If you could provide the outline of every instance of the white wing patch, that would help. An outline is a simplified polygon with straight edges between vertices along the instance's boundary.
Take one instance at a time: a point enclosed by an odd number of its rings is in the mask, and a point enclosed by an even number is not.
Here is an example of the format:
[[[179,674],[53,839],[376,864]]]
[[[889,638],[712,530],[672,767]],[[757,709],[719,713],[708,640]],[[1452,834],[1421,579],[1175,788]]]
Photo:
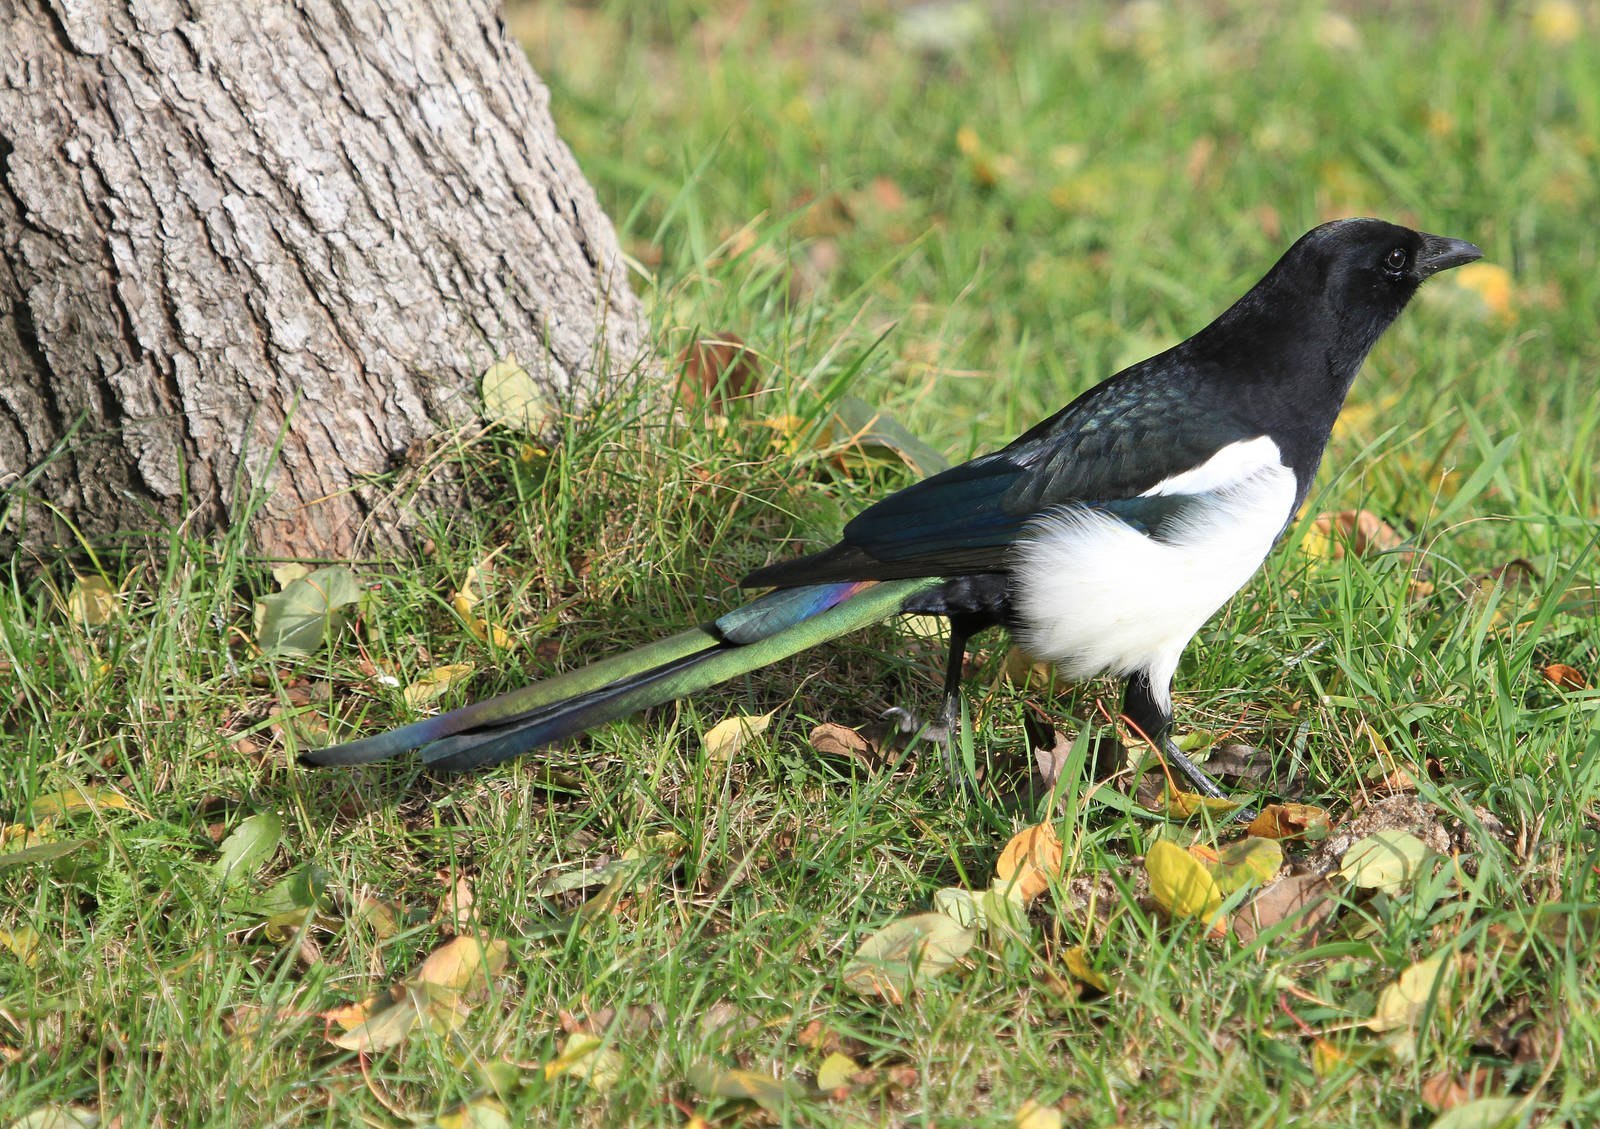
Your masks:
[[[1057,663],[1067,678],[1080,679],[1103,673],[1122,675],[1146,669],[1163,707],[1169,707],[1168,688],[1183,649],[1202,625],[1257,571],[1289,517],[1297,489],[1294,473],[1281,463],[1276,445],[1264,437],[1230,445],[1201,466],[1163,481],[1145,495],[1194,495],[1201,501],[1200,510],[1157,542],[1110,514],[1082,504],[1059,507],[1032,522],[1016,549],[1012,605],[1022,626],[1017,633],[1021,644],[1033,655]]]
[[[1242,483],[1263,470],[1282,466],[1281,453],[1274,441],[1265,435],[1251,440],[1235,442],[1222,448],[1203,464],[1163,480],[1142,493],[1141,497],[1172,495],[1193,495],[1223,490]]]

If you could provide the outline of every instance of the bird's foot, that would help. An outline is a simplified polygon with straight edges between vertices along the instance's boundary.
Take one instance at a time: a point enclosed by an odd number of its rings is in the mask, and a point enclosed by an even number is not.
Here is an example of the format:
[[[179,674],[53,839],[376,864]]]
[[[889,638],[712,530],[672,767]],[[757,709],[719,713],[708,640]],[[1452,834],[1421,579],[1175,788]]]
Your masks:
[[[1158,752],[1168,768],[1177,768],[1199,794],[1209,799],[1220,800],[1232,803],[1237,802],[1230,794],[1198,765],[1179,749],[1168,736],[1160,742]],[[1231,818],[1238,822],[1248,822],[1254,819],[1257,813],[1249,805],[1241,803]]]
[[[939,744],[950,745],[954,734],[954,728],[946,718],[938,721],[925,721],[912,711],[898,707],[891,707],[883,712],[879,717],[892,723],[895,732],[902,737],[909,739],[919,739]]]

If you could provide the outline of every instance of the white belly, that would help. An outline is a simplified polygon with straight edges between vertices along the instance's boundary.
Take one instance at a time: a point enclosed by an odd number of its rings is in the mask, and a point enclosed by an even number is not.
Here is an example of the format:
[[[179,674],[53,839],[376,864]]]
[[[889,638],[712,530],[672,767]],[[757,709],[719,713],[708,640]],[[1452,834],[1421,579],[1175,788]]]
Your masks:
[[[1296,490],[1294,473],[1273,459],[1204,498],[1203,509],[1165,541],[1154,540],[1109,514],[1086,506],[1066,506],[1039,517],[1017,547],[1012,598],[1020,624],[1018,640],[1034,656],[1055,662],[1070,679],[1149,670],[1152,686],[1162,698],[1183,649],[1196,632],[1258,569],[1290,515]],[[1185,493],[1159,486],[1148,493]]]

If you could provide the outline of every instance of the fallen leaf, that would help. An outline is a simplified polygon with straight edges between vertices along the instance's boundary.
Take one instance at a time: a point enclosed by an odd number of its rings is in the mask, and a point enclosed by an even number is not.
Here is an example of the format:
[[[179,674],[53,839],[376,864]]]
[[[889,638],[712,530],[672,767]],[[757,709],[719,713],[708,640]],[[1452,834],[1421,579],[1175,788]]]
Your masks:
[[[40,937],[37,931],[28,926],[22,926],[15,930],[0,928],[0,947],[10,951],[24,967],[32,967],[36,964]]]
[[[474,934],[461,934],[429,955],[414,977],[414,982],[457,994],[487,987],[491,978],[502,971],[508,959],[509,947],[504,939],[489,940]]]
[[[1510,1097],[1486,1097],[1463,1103],[1449,1110],[1431,1122],[1430,1129],[1501,1129],[1515,1124],[1527,1103],[1525,1099]]]
[[[1421,840],[1407,831],[1385,830],[1369,835],[1351,846],[1342,857],[1339,876],[1355,887],[1392,891],[1400,888],[1413,878],[1429,854],[1429,849]]]
[[[1093,967],[1087,949],[1082,946],[1073,946],[1063,951],[1061,955],[1063,965],[1072,978],[1082,985],[1093,990],[1095,994],[1102,995],[1109,994],[1112,987],[1110,980]]]
[[[1483,1066],[1475,1065],[1462,1072],[1443,1070],[1424,1079],[1419,1089],[1419,1094],[1424,1104],[1436,1112],[1443,1112],[1484,1096],[1494,1085],[1494,1072]]]
[[[987,917],[979,896],[964,888],[948,887],[941,889],[934,894],[932,902],[935,911],[949,917],[964,928],[984,929],[987,924]]]
[[[360,590],[353,573],[343,566],[329,566],[292,581],[279,592],[256,601],[253,618],[254,638],[264,654],[271,656],[308,656],[318,649],[343,625],[345,608],[359,600]]]
[[[1251,836],[1228,845],[1221,850],[1217,865],[1212,872],[1213,879],[1224,895],[1271,882],[1282,868],[1284,859],[1282,848],[1276,839]]]
[[[857,760],[870,766],[875,762],[878,752],[878,747],[855,729],[834,722],[825,722],[815,726],[808,737],[812,746],[820,755],[845,757]]]
[[[690,1066],[687,1075],[688,1081],[702,1096],[727,1099],[752,1101],[774,1116],[781,1116],[792,1102],[804,1097],[805,1089],[797,1083],[786,1079],[780,1080],[748,1070],[724,1068],[705,1062],[699,1062]]]
[[[727,760],[737,755],[751,738],[764,732],[775,715],[774,711],[761,715],[738,715],[725,719],[714,726],[703,736],[703,747],[708,757],[715,761]]]
[[[843,970],[844,985],[860,995],[875,995],[897,1003],[917,987],[954,966],[976,941],[977,932],[940,913],[925,913],[897,920],[869,935]]]
[[[926,477],[948,468],[950,464],[946,457],[919,439],[900,423],[856,397],[843,395],[836,403],[824,431],[824,441],[840,449],[842,454],[873,461],[882,461],[887,456],[905,464],[920,476]]]
[[[26,819],[36,824],[62,816],[84,811],[126,810],[140,815],[144,814],[123,795],[111,788],[102,786],[86,787],[80,786],[36,797],[28,806]]]
[[[296,561],[282,563],[271,567],[270,572],[274,580],[281,590],[293,582],[310,575],[312,570],[304,564]]]
[[[1158,840],[1151,844],[1145,858],[1145,868],[1150,880],[1150,890],[1157,903],[1175,916],[1195,918],[1212,916],[1221,907],[1224,897],[1206,866],[1181,847],[1167,840]]]
[[[1027,904],[1023,899],[1018,885],[1008,880],[996,878],[988,889],[978,897],[979,910],[984,929],[1022,935],[1029,931]]]
[[[511,429],[541,437],[552,431],[560,416],[560,410],[550,391],[538,383],[517,360],[515,354],[508,354],[506,358],[487,369],[480,382],[485,418]]]
[[[1290,804],[1268,804],[1247,827],[1247,835],[1263,838],[1319,841],[1326,838],[1330,831],[1329,817],[1324,809],[1312,805],[1292,803]]]
[[[838,1052],[832,1052],[823,1060],[816,1073],[817,1088],[826,1093],[832,1093],[847,1088],[862,1070],[861,1066],[848,1056]]]
[[[414,709],[430,704],[438,700],[454,686],[468,679],[475,672],[475,663],[464,662],[439,666],[426,671],[404,688],[402,696],[407,705]]]
[[[217,880],[224,885],[237,885],[253,874],[271,858],[282,838],[283,826],[281,818],[273,812],[263,812],[247,817],[219,844],[219,854],[212,867]]]
[[[1063,847],[1052,825],[1048,822],[1024,829],[1014,836],[1003,851],[996,866],[996,881],[1013,886],[1023,904],[1030,903],[1048,888],[1051,877],[1061,874],[1063,859]]]
[[[712,412],[726,413],[730,402],[745,398],[758,391],[761,381],[761,369],[756,355],[739,336],[729,331],[698,339],[683,349],[678,358],[679,371],[678,390],[680,403],[689,408],[703,407]]]
[[[621,1079],[625,1064],[621,1054],[614,1048],[605,1046],[601,1037],[585,1033],[573,1033],[564,1043],[558,1057],[544,1066],[544,1076],[549,1079],[569,1074],[583,1079],[595,1090],[603,1092],[613,1088]]]
[[[93,1129],[101,1124],[101,1116],[98,1110],[89,1106],[74,1104],[48,1103],[37,1107],[8,1125],[7,1129]]]
[[[1582,672],[1568,665],[1561,663],[1551,663],[1544,667],[1541,673],[1548,682],[1561,689],[1582,690],[1588,687],[1586,678]]]
[[[474,917],[474,895],[472,886],[465,876],[457,878],[450,890],[441,897],[433,919],[449,931],[459,932],[466,928]]]
[[[1210,797],[1171,787],[1170,780],[1162,795],[1162,814],[1172,819],[1185,820],[1203,812],[1209,813],[1214,819],[1224,819],[1242,807],[1242,803],[1223,797]]]
[[[105,578],[96,575],[82,578],[76,583],[69,594],[67,602],[67,615],[74,624],[87,627],[103,626],[113,618],[116,612],[117,592]]]
[[[1042,1104],[1033,1099],[1027,1099],[1014,1115],[1014,1123],[1017,1129],[1061,1129],[1063,1122],[1062,1113],[1053,1106]]]
[[[1047,723],[1038,722],[1031,717],[1025,717],[1025,724],[1034,758],[1035,768],[1043,784],[1051,788],[1059,781],[1062,771],[1070,762],[1075,742],[1064,733]]]
[[[1340,560],[1348,553],[1358,557],[1365,557],[1400,549],[1405,540],[1391,525],[1372,512],[1364,509],[1321,513],[1314,519],[1301,544],[1302,551],[1313,558],[1323,560]],[[1401,558],[1409,560],[1414,554],[1406,551]]]
[[[1443,1009],[1447,1006],[1446,975],[1452,970],[1452,963],[1447,957],[1434,957],[1411,965],[1380,993],[1373,1017],[1365,1024],[1371,1031],[1382,1032],[1413,1028],[1428,1008]]]
[[[1230,924],[1234,936],[1247,945],[1262,933],[1292,919],[1300,929],[1312,927],[1333,912],[1337,903],[1332,899],[1333,888],[1324,877],[1314,874],[1287,875],[1264,887],[1234,914]]]
[[[388,1004],[370,1012],[364,1020],[341,1033],[328,1036],[328,1041],[342,1049],[364,1053],[387,1050],[400,1045],[421,1022],[424,1009],[429,1005],[424,994],[413,990],[401,992],[398,998],[391,997]]]
[[[505,1105],[496,1097],[479,1097],[439,1116],[436,1122],[438,1129],[512,1129],[513,1122]]]

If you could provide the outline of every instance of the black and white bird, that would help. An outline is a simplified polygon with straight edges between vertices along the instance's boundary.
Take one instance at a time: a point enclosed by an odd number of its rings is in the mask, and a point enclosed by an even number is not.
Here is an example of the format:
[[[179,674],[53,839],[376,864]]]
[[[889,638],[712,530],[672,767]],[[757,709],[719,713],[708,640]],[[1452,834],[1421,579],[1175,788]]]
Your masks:
[[[896,613],[945,615],[952,625],[941,721],[946,729],[956,722],[964,647],[975,632],[1002,625],[1030,652],[1077,680],[1107,673],[1126,679],[1124,714],[1208,795],[1220,791],[1172,742],[1172,677],[1191,637],[1253,576],[1306,498],[1332,429],[1364,358],[1427,277],[1482,257],[1475,245],[1370,218],[1325,223],[1301,237],[1262,279],[1214,321],[1187,340],[1103,381],[1008,445],[896,492],[854,517],[831,549],[753,571],[742,585],[776,589],[737,609],[670,638],[463,709],[302,757],[311,764],[361,764],[421,746],[424,761],[449,770],[491,764],[647,707],[680,697]]]

